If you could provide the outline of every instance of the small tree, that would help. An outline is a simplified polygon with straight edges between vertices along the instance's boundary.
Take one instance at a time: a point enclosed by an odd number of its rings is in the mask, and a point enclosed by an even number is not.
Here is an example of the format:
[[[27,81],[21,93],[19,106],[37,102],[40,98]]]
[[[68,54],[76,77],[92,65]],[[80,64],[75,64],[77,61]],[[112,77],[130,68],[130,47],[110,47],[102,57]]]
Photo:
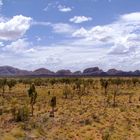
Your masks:
[[[80,105],[82,102],[82,97],[88,93],[88,91],[86,91],[86,87],[87,85],[86,81],[83,81],[79,79],[75,82],[75,91],[78,96],[78,97],[80,101]]]
[[[139,79],[137,78],[132,78],[133,87],[135,88],[137,84],[138,82],[139,84]]]
[[[132,98],[134,94],[133,92],[129,92],[128,98],[128,102],[131,103],[132,103]]]
[[[29,79],[23,79],[22,82],[25,86],[26,89],[27,85],[31,85],[32,81],[32,80],[28,78]]]
[[[5,87],[7,83],[7,79],[5,77],[4,79],[0,79],[0,86],[2,89],[2,96],[4,96],[5,91]]]
[[[76,87],[74,87],[78,90],[80,90],[82,82],[79,78],[75,83]]]
[[[119,84],[120,86],[122,82],[120,78],[116,78],[118,79],[114,79],[113,83],[115,84],[115,89],[113,93],[113,105],[115,108],[116,104],[116,97],[119,90]]]
[[[71,90],[69,86],[67,85],[65,85],[63,91],[63,95],[65,99],[69,98],[67,97],[71,95]]]
[[[18,106],[18,102],[16,98],[13,98],[11,101],[11,112],[14,120],[16,120],[16,111]]]
[[[106,97],[107,94],[107,89],[109,84],[108,80],[104,79],[100,79],[101,87],[104,88],[104,93]]]
[[[18,122],[23,121],[21,122],[26,121],[27,121],[29,116],[29,111],[27,106],[21,106],[21,107],[17,109],[16,116],[16,121]]]
[[[84,84],[83,86],[82,84],[80,90],[77,90],[77,93],[80,101],[80,105],[82,102],[82,98],[86,93]]]
[[[50,117],[54,117],[54,109],[56,106],[56,96],[53,96],[51,100],[50,101],[50,106],[52,107],[52,111],[50,113]]]
[[[42,86],[43,84],[42,79],[38,78],[34,80],[34,84],[37,86]]]
[[[28,91],[28,95],[30,98],[31,112],[33,117],[34,107],[35,102],[36,104],[37,93],[35,87],[35,85],[33,84],[31,84],[29,90]]]
[[[106,102],[108,105],[109,101],[110,98],[108,98],[107,94],[108,96],[107,91],[109,84],[109,80],[105,79],[100,79],[100,83],[102,88],[103,88],[104,92],[104,103],[106,108]]]
[[[7,81],[7,84],[9,88],[9,93],[12,89],[16,84],[16,80],[12,79],[12,80]]]

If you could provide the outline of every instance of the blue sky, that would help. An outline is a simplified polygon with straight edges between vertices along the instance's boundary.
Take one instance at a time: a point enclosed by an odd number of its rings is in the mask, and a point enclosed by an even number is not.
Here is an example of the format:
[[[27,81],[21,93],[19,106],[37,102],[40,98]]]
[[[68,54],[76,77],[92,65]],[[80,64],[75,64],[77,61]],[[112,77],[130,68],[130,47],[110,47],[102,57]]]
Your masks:
[[[33,70],[42,67],[50,69],[55,71],[59,69],[69,69],[73,71],[78,70],[83,70],[84,68],[98,66],[104,70],[114,68],[124,70],[133,70],[140,69],[140,0],[0,0],[0,60],[1,58],[0,65],[8,65],[24,69]]]

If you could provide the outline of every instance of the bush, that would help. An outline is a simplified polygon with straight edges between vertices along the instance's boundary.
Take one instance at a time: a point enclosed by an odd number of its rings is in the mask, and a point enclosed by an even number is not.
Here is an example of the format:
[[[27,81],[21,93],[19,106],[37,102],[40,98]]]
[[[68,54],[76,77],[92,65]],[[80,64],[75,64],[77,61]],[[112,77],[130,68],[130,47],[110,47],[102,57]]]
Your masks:
[[[107,130],[103,133],[102,138],[104,140],[110,140],[110,132]]]
[[[28,110],[27,106],[25,106],[23,107],[18,109],[17,116],[17,121],[24,121],[28,120],[29,114],[29,108]]]
[[[29,110],[27,106],[22,106],[24,107],[16,108],[12,108],[12,110],[11,110],[15,121],[19,122],[20,121],[27,121],[29,117]]]

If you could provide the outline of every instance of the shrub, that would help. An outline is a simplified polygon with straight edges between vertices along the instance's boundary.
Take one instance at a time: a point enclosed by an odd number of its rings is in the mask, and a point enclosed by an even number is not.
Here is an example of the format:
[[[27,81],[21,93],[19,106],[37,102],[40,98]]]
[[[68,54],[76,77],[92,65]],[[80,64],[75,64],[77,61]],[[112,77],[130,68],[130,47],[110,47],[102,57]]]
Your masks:
[[[108,129],[106,130],[105,131],[102,136],[102,139],[105,140],[110,140],[110,133]]]
[[[7,81],[7,84],[9,88],[9,93],[12,89],[16,84],[17,83],[16,80],[12,79],[12,80]]]
[[[50,106],[52,107],[52,111],[50,113],[50,117],[54,117],[54,109],[56,106],[56,96],[53,96],[51,100],[50,101]]]
[[[18,109],[16,121],[24,121],[28,120],[29,115],[29,111],[27,107],[25,106],[23,107]]]
[[[22,121],[27,121],[29,117],[29,110],[27,106],[22,106],[24,107],[16,108],[15,107],[11,109],[11,110],[14,120],[18,122],[20,121],[24,122]]]
[[[107,89],[109,85],[109,84],[108,80],[104,79],[100,79],[100,83],[102,88],[104,88],[104,94],[107,95]]]
[[[67,86],[69,85],[65,85],[63,92],[63,95],[66,100],[70,94],[71,96],[71,89]]]

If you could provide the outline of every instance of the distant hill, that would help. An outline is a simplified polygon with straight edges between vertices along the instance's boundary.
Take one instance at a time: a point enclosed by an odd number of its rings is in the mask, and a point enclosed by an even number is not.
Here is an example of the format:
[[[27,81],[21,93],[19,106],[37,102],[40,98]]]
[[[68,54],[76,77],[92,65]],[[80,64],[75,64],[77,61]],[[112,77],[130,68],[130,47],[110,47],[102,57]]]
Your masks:
[[[31,71],[23,70],[9,66],[0,66],[0,76],[17,76],[22,75],[20,76],[29,75],[33,73]]]
[[[32,72],[32,75],[54,75],[55,73],[47,69],[43,68],[40,68]]]
[[[101,69],[100,69],[97,67],[86,68],[86,69],[82,71],[84,72],[78,71],[72,72],[69,70],[59,70],[56,72],[51,71],[45,68],[40,68],[33,71],[24,70],[16,68],[9,66],[0,66],[0,76],[140,76],[140,70],[132,71],[125,71],[113,69],[110,69],[107,71],[106,72]]]

